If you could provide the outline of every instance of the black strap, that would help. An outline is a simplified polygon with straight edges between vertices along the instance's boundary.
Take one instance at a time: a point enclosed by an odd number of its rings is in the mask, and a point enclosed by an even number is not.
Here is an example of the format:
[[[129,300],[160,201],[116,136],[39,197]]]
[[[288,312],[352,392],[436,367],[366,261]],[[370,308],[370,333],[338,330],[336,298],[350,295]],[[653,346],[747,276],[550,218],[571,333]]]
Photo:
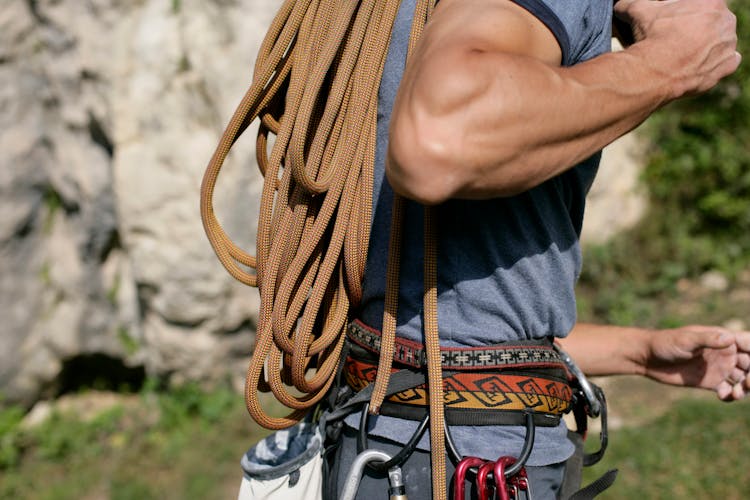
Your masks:
[[[445,420],[447,425],[472,426],[503,425],[516,426],[524,426],[526,422],[526,413],[522,410],[484,411],[466,408],[455,408],[445,407]],[[410,420],[421,421],[427,413],[427,407],[400,404],[384,401],[380,413],[385,416],[395,417]],[[562,418],[558,415],[539,413],[533,413],[534,425],[541,427],[556,427]]]
[[[594,498],[599,494],[609,488],[615,481],[618,471],[617,469],[612,469],[603,474],[603,475],[588,485],[572,495],[568,500],[589,500]]]
[[[565,472],[562,483],[558,492],[558,498],[563,499],[568,499],[581,488],[584,450],[583,436],[581,434],[568,430],[568,439],[572,442],[575,447],[575,451],[565,463]]]

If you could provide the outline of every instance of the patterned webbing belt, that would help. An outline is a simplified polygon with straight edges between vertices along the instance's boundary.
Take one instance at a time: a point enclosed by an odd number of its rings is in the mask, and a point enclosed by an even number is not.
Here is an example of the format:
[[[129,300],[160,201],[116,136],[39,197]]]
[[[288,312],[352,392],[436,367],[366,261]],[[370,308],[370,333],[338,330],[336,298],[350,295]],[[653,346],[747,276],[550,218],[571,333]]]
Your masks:
[[[525,341],[474,348],[442,348],[446,417],[447,423],[454,425],[516,425],[522,421],[524,411],[533,411],[537,425],[548,426],[557,425],[562,414],[570,410],[573,397],[564,363],[549,341]],[[349,325],[347,336],[352,345],[345,366],[345,377],[348,384],[357,392],[374,381],[380,344],[380,332],[356,321]],[[413,388],[399,392],[389,397],[381,409],[382,414],[417,420],[423,416],[429,403],[426,383]],[[420,371],[426,366],[424,348],[420,343],[397,337],[393,372],[405,369]]]

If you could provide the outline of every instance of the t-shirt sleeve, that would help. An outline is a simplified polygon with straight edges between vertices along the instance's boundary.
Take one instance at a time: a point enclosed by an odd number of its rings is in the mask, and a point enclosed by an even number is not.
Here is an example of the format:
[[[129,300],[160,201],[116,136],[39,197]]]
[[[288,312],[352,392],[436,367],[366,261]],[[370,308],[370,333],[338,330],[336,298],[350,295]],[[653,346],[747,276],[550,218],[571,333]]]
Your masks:
[[[611,0],[511,0],[531,13],[547,26],[556,38],[560,46],[562,54],[562,65],[569,66],[587,60],[610,50],[611,42],[612,6]]]

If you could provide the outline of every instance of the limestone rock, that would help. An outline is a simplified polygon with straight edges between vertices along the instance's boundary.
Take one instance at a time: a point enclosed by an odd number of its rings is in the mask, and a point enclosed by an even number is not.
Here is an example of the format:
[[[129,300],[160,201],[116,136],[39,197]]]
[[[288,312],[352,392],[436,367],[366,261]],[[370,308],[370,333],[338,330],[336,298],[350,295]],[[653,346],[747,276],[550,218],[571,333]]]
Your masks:
[[[234,282],[219,265],[203,233],[198,210],[198,195],[202,172],[224,126],[250,80],[253,56],[277,5],[259,0],[201,2],[197,0],[125,2],[114,0],[67,2],[40,0],[36,2],[10,1],[0,5],[0,172],[0,309],[6,318],[0,332],[0,390],[6,399],[31,404],[45,388],[51,387],[65,363],[85,353],[102,353],[135,365],[145,365],[151,374],[180,373],[195,379],[224,377],[227,366],[243,365],[252,346],[252,327],[257,309],[256,292]],[[251,141],[242,141],[223,174],[216,208],[229,232],[244,246],[252,250],[258,178],[250,153]],[[222,362],[227,355],[239,362]]]
[[[719,292],[725,292],[729,287],[729,280],[723,273],[714,270],[712,271],[707,271],[700,276],[700,284],[702,288],[708,291]]]
[[[643,144],[637,133],[631,133],[619,139],[604,150],[599,171],[587,198],[585,215],[581,239],[584,244],[605,242],[619,232],[634,226],[647,211],[647,195],[639,184],[639,177],[644,163],[643,152]]]

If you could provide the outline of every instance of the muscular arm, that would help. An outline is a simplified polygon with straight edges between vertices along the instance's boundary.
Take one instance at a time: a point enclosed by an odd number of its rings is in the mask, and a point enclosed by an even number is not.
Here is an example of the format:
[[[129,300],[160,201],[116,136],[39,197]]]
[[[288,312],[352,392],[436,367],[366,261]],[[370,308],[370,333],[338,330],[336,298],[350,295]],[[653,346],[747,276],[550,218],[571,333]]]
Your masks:
[[[712,22],[721,25],[721,36],[713,29],[709,35],[703,11],[678,23],[646,3],[673,9],[678,4],[705,4],[707,0],[682,0],[668,3],[643,0],[620,0],[620,15],[631,16],[638,42],[626,50],[604,55],[571,67],[560,67],[560,49],[552,33],[528,12],[508,0],[441,0],[404,74],[392,115],[386,172],[395,192],[430,205],[451,198],[485,198],[511,195],[529,189],[575,165],[642,122],[652,112],[674,98],[707,89],[736,68],[740,58],[734,51],[734,19]],[[688,43],[669,33],[677,24],[688,39],[701,38]],[[711,70],[697,67],[696,59],[710,59]],[[728,15],[714,0],[716,16]],[[669,22],[646,23],[659,16],[667,17]],[[721,53],[713,50],[723,35]]]

